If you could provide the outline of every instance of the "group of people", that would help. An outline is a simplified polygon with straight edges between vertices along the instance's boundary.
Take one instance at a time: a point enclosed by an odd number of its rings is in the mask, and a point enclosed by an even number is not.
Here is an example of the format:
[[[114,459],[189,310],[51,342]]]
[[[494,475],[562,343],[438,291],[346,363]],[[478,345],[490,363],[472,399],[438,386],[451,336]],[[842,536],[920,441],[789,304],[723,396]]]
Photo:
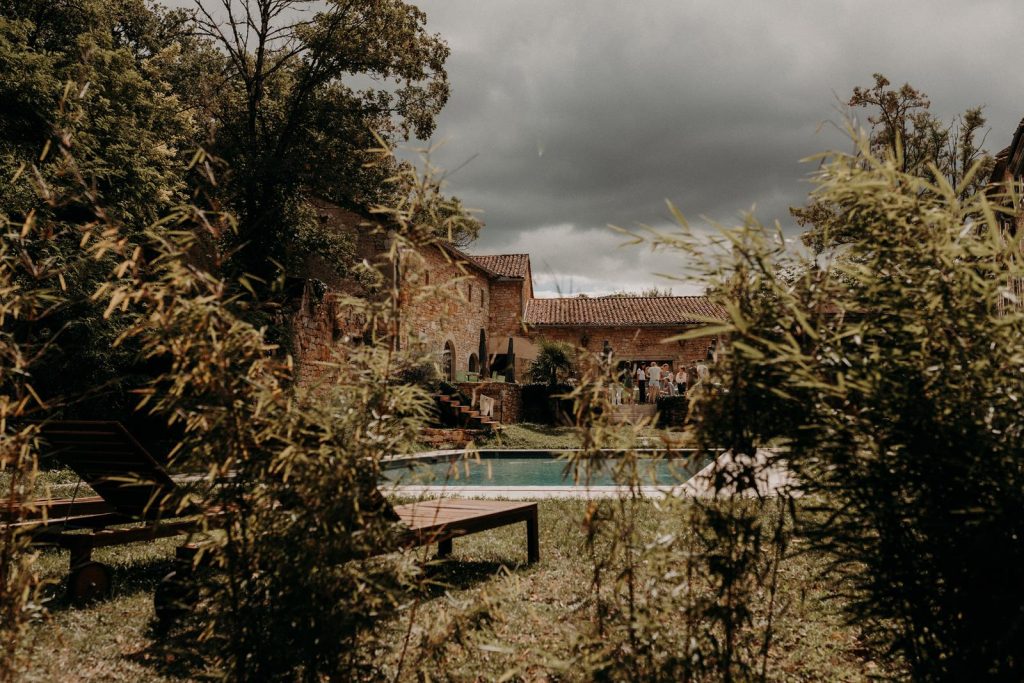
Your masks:
[[[625,403],[655,403],[659,397],[666,396],[686,395],[688,389],[703,379],[708,372],[706,367],[694,364],[689,367],[681,365],[674,371],[668,363],[658,364],[652,361],[649,365],[635,364],[628,370],[624,369],[612,384],[611,398],[613,406]]]

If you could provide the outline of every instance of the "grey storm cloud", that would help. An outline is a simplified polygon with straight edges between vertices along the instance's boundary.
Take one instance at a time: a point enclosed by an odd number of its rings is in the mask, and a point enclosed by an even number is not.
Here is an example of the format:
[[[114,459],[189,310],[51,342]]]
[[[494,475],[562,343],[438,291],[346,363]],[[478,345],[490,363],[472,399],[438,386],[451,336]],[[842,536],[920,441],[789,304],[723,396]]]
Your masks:
[[[539,288],[545,292],[613,289],[668,284],[639,269],[674,265],[671,259],[614,249],[618,240],[605,225],[666,224],[665,200],[672,200],[686,215],[730,222],[755,205],[761,221],[779,220],[793,231],[787,208],[804,202],[812,165],[799,163],[802,158],[833,147],[849,147],[834,124],[843,118],[837,104],[857,85],[868,85],[877,70],[898,84],[907,81],[931,95],[934,110],[946,119],[977,103],[984,105],[992,129],[987,146],[994,152],[1007,143],[1024,109],[1017,31],[1024,19],[1024,3],[1012,1],[953,2],[799,1],[687,2],[651,0],[640,2],[520,0],[423,0],[429,28],[445,36],[453,50],[447,67],[454,94],[439,120],[435,141],[444,141],[431,159],[445,168],[463,167],[451,175],[449,189],[481,213],[487,225],[475,251],[524,250],[553,272]]]
[[[476,0],[418,0],[428,17],[428,30],[441,34],[453,50],[447,66],[453,94],[438,120],[432,163],[452,171],[447,189],[480,212],[487,225],[473,252],[529,251],[541,293],[599,292],[669,285],[651,272],[682,272],[677,259],[636,249],[618,249],[621,240],[606,226],[667,225],[669,199],[693,220],[704,216],[729,224],[753,206],[763,223],[779,220],[791,235],[795,233],[787,208],[804,203],[813,166],[799,160],[830,148],[850,148],[834,124],[842,121],[838,105],[856,85],[870,85],[874,71],[884,73],[897,85],[907,81],[930,95],[936,113],[947,120],[970,106],[985,105],[991,131],[986,147],[993,152],[1007,145],[1024,111],[1021,28],[1024,24],[1024,2],[1017,0]],[[676,292],[699,291],[699,284],[676,285]],[[189,6],[192,0],[167,0],[173,5]]]

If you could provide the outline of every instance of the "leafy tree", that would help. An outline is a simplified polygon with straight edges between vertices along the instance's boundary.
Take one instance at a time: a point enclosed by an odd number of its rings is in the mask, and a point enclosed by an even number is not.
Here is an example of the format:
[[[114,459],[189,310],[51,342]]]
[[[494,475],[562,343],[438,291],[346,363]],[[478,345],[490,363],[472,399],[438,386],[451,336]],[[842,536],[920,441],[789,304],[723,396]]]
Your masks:
[[[143,0],[59,0],[47,3],[15,0],[0,7],[0,100],[0,162],[12,173],[0,187],[0,215],[19,221],[27,217],[56,237],[24,246],[30,258],[68,267],[84,227],[97,221],[117,223],[122,238],[147,250],[139,231],[192,193],[210,194],[214,208],[229,207],[241,214],[238,226],[197,221],[205,232],[190,254],[212,269],[234,256],[237,270],[271,278],[279,263],[293,274],[304,275],[305,255],[315,253],[344,273],[353,256],[352,236],[325,230],[305,199],[311,193],[364,209],[397,191],[385,181],[401,169],[394,158],[382,165],[368,150],[385,140],[429,133],[448,92],[443,64],[448,52],[442,40],[425,32],[422,12],[400,2],[332,2],[315,14],[305,10],[313,4],[297,1],[221,2],[228,23],[216,23],[212,0],[204,0],[194,16],[150,6]],[[79,387],[66,386],[70,395],[82,388],[124,388],[133,373],[149,371],[136,363],[133,349],[113,344],[122,332],[122,323],[104,316],[91,294],[115,263],[108,257],[74,264],[62,320],[52,321],[74,345],[76,356],[56,357],[37,369],[37,382],[60,384],[72,376]],[[430,210],[416,203],[422,224],[463,244],[475,236],[480,224],[466,215],[457,199],[442,196],[437,184]],[[375,89],[359,89],[348,80],[369,77],[390,82]],[[268,310],[253,305],[248,313],[269,324]],[[202,145],[219,156],[195,150]]]
[[[609,297],[618,298],[641,297],[667,297],[674,296],[673,291],[671,287],[667,287],[663,289],[656,287],[652,287],[643,290],[639,293],[623,290],[607,295]]]
[[[729,392],[703,394],[695,407],[700,438],[748,454],[754,446],[771,442],[787,447],[768,459],[796,473],[812,514],[796,520],[809,543],[832,558],[837,589],[850,597],[848,611],[878,655],[906,665],[913,680],[1019,680],[1023,674],[1024,516],[1019,398],[1024,390],[1024,357],[1019,340],[1024,332],[1024,314],[1013,306],[1012,282],[1023,276],[1018,244],[1005,242],[983,192],[963,199],[959,190],[908,171],[899,157],[876,158],[873,138],[858,140],[858,155],[830,155],[819,173],[815,193],[819,202],[857,210],[859,231],[848,236],[849,259],[833,260],[826,271],[782,252],[771,233],[753,224],[731,231],[713,274],[730,317],[726,331],[731,341],[717,370]],[[780,262],[801,274],[783,278]]]
[[[531,363],[527,370],[528,375],[533,382],[545,383],[552,387],[566,380],[574,369],[573,350],[567,343],[545,340],[541,340],[537,356]]]
[[[971,197],[984,187],[994,162],[993,157],[983,150],[985,120],[982,107],[971,107],[948,123],[943,122],[930,111],[931,103],[927,95],[908,84],[895,89],[884,75],[876,73],[871,87],[855,87],[847,104],[852,109],[866,111],[870,130],[868,149],[874,157],[881,159],[891,156],[902,172],[933,181],[944,180],[956,189],[961,200]],[[808,229],[801,238],[816,253],[858,240],[864,228],[854,207],[838,205],[813,197],[808,206],[790,209],[798,224]],[[849,163],[863,165],[866,160],[862,154],[848,159]]]
[[[164,51],[172,49],[173,34],[183,19],[183,14],[151,9],[141,0],[88,0],[39,3],[29,0],[13,0],[0,7],[0,65],[5,77],[0,80],[0,131],[0,162],[10,173],[27,163],[34,163],[42,177],[58,194],[61,187],[78,188],[78,175],[84,178],[105,210],[130,229],[139,229],[184,196],[183,170],[191,139],[191,119],[183,113],[169,83],[162,80],[153,60]],[[35,212],[35,221],[85,222],[94,218],[89,209],[67,205],[50,212],[31,186],[31,173],[0,185],[0,213],[15,217]],[[69,158],[58,154],[40,155],[58,136],[74,142],[74,168],[69,167]]]
[[[297,205],[303,193],[312,193],[343,205],[365,208],[381,202],[394,168],[370,163],[369,149],[411,136],[428,138],[450,91],[444,66],[450,50],[440,37],[426,32],[424,12],[400,0],[330,0],[317,6],[304,0],[198,0],[193,20],[198,32],[219,48],[219,67],[211,71],[216,87],[201,88],[191,106],[203,112],[209,150],[225,161],[231,170],[224,179],[221,195],[238,217],[237,265],[265,282],[275,277],[303,225],[289,208]]]
[[[33,371],[34,383],[55,407],[60,395],[81,396],[112,390],[121,397],[102,399],[104,410],[124,408],[129,399],[123,390],[137,370],[133,349],[113,344],[124,328],[120,322],[103,318],[103,307],[91,296],[116,263],[109,252],[92,259],[81,259],[81,242],[96,224],[110,222],[119,225],[121,239],[134,244],[142,228],[185,196],[187,157],[194,133],[192,120],[162,77],[158,63],[177,48],[175,41],[185,17],[182,13],[151,9],[141,0],[95,0],[40,2],[16,0],[0,5],[0,101],[0,163],[6,174],[0,186],[0,223],[27,224],[41,231],[45,239],[11,239],[10,248],[41,271],[59,273],[63,278],[50,284],[62,292],[63,304],[44,321],[27,327],[21,333],[59,335],[62,341]],[[20,286],[29,286],[38,275],[22,271]]]

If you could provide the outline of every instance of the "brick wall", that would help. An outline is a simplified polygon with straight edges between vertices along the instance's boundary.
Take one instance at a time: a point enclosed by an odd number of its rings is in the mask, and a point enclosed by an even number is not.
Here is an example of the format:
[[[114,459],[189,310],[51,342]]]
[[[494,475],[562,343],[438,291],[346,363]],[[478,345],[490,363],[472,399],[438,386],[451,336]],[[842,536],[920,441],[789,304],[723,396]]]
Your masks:
[[[484,395],[495,399],[499,404],[495,409],[494,417],[504,424],[511,424],[520,422],[522,413],[522,384],[516,384],[489,382],[479,382],[477,383],[457,383],[456,385],[463,394],[470,397],[476,392],[477,396]]]
[[[468,372],[470,355],[479,355],[480,330],[503,351],[508,337],[524,336],[521,320],[527,298],[532,297],[532,283],[527,280],[490,279],[477,268],[453,262],[450,253],[433,246],[402,258],[402,293],[399,336],[403,348],[416,347],[440,361],[447,342],[454,348],[453,374]],[[322,274],[328,285],[326,293],[307,282],[292,316],[293,350],[297,364],[296,379],[301,386],[329,381],[330,366],[340,339],[360,327],[338,304],[339,293],[365,294],[353,278],[339,283],[329,279],[326,264],[309,263],[310,276]],[[661,343],[667,337],[678,334],[688,328],[633,328],[541,327],[524,333],[530,340],[553,339],[599,352],[607,339],[619,360],[667,360],[675,364],[705,360],[713,338],[707,337],[680,343]],[[378,261],[386,250],[389,239],[385,232],[368,224],[364,217],[326,202],[319,202],[316,207],[321,220],[353,235],[358,259],[381,265],[386,287],[392,282],[391,267]],[[517,351],[515,373],[522,380],[530,361]],[[519,413],[515,399],[509,398],[508,411]],[[420,292],[419,282],[436,289],[433,293]],[[477,358],[478,369],[487,359]],[[510,396],[516,390],[508,390],[502,396]]]
[[[501,280],[491,283],[491,302],[489,318],[490,332],[497,338],[522,335],[521,320],[525,304],[523,297],[524,281]]]
[[[311,281],[308,281],[296,306],[292,318],[292,351],[295,362],[295,380],[298,387],[309,388],[323,384],[331,379],[330,363],[334,354],[335,338],[338,333],[335,297],[330,292],[318,297]]]
[[[687,364],[707,358],[708,351],[715,339],[711,336],[679,342],[664,343],[665,339],[682,333],[692,328],[681,327],[651,328],[647,327],[631,328],[551,327],[530,329],[530,337],[538,341],[542,339],[565,342],[575,347],[582,347],[594,353],[600,353],[607,339],[617,360],[648,360],[669,361],[674,366],[680,363]]]
[[[446,253],[434,246],[422,251],[422,260],[418,267],[407,274],[409,296],[402,298],[402,343],[417,344],[425,351],[434,355],[439,361],[448,341],[454,348],[454,373],[468,372],[471,354],[479,356],[480,330],[488,331],[491,294],[487,277],[478,270],[452,262]],[[435,292],[418,291],[416,284],[419,280],[436,288]]]

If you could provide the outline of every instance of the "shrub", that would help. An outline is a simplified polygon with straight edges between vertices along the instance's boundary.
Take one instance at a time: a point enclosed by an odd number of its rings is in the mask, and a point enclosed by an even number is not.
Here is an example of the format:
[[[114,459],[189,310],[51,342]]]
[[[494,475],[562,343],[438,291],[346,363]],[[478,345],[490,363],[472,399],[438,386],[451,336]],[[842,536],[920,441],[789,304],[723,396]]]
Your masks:
[[[573,411],[573,399],[565,397],[572,393],[573,388],[566,384],[556,384],[535,383],[522,385],[522,421],[527,422],[549,425],[566,422]]]
[[[527,374],[534,383],[545,383],[552,386],[565,381],[572,373],[574,369],[573,350],[567,343],[541,340],[536,358],[530,364],[527,370]]]
[[[360,342],[338,350],[330,385],[305,394],[293,387],[289,359],[276,352],[266,333],[241,316],[254,303],[233,284],[191,266],[184,257],[194,238],[191,232],[168,233],[149,232],[146,249],[128,250],[119,273],[125,274],[96,293],[109,304],[108,310],[146,311],[134,319],[127,336],[138,341],[145,355],[164,369],[145,392],[142,404],[185,433],[175,451],[175,466],[204,471],[213,488],[195,494],[207,513],[200,557],[213,570],[199,573],[201,600],[192,624],[212,654],[214,667],[233,680],[308,680],[373,678],[379,676],[379,630],[385,619],[410,600],[423,577],[409,554],[380,557],[380,553],[398,549],[396,522],[376,490],[383,456],[408,452],[432,410],[432,399],[421,386],[394,382],[394,367],[414,367],[425,360],[395,351],[387,331],[395,329],[393,299],[348,300],[366,322]],[[404,230],[396,228],[394,256],[410,248]],[[196,215],[188,211],[167,220],[177,225],[189,225]],[[177,632],[184,647],[193,648],[192,631]]]
[[[401,383],[420,387],[428,391],[433,391],[437,389],[440,383],[440,380],[435,363],[429,360],[418,362],[411,362],[407,364],[396,373],[396,378]]]
[[[14,680],[22,669],[20,657],[28,623],[37,611],[35,597],[39,582],[35,555],[30,548],[30,535],[18,531],[12,524],[25,521],[33,511],[31,504],[38,466],[36,428],[22,424],[22,419],[38,410],[41,403],[30,383],[32,366],[46,350],[45,341],[26,336],[23,331],[33,324],[46,325],[48,312],[60,296],[46,286],[55,279],[56,273],[43,265],[35,279],[29,277],[19,244],[38,238],[38,232],[30,226],[13,226],[0,216],[0,323],[0,513],[0,624],[0,681]]]
[[[776,236],[753,225],[727,233],[728,249],[717,262],[716,290],[729,305],[729,346],[718,372],[727,391],[703,395],[696,425],[701,438],[744,452],[773,439],[787,448],[779,462],[794,472],[822,512],[797,521],[811,546],[832,556],[837,590],[851,596],[847,609],[878,656],[901,660],[915,680],[1019,680],[1024,674],[1024,491],[1022,472],[1020,397],[1024,395],[1024,312],[1013,292],[1024,276],[1017,239],[1004,234],[985,195],[961,198],[959,189],[901,172],[899,160],[873,158],[865,140],[860,140],[860,157],[832,154],[821,167],[814,196],[821,204],[843,206],[857,221],[845,235],[846,246],[828,260],[808,261],[786,254]]]
[[[659,417],[658,422],[658,427],[680,427],[685,423],[689,406],[689,398],[685,396],[661,396],[656,400],[656,405]]]

